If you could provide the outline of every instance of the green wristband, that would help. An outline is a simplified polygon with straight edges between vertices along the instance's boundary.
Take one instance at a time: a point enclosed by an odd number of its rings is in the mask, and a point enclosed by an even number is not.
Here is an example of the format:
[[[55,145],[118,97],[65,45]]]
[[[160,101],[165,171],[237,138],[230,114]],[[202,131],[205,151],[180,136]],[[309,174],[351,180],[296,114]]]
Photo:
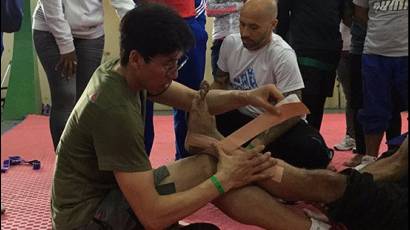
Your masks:
[[[253,149],[255,146],[250,143],[246,146],[246,149]]]
[[[220,182],[215,175],[211,176],[210,178],[212,182],[215,186],[218,191],[221,195],[225,193],[224,189],[221,184]]]

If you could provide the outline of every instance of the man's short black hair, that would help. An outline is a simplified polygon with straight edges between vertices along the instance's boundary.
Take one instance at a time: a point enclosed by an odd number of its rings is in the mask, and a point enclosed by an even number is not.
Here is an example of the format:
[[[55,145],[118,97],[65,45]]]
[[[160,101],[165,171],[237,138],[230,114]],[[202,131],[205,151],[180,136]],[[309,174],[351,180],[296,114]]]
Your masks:
[[[163,54],[170,54],[179,51],[185,52],[193,46],[195,41],[191,31],[186,22],[179,16],[177,12],[167,6],[153,3],[144,3],[131,10],[122,18],[120,28],[120,49],[121,65],[126,66],[129,61],[129,55],[132,50],[137,50],[143,57],[145,61],[149,62],[152,57]]]

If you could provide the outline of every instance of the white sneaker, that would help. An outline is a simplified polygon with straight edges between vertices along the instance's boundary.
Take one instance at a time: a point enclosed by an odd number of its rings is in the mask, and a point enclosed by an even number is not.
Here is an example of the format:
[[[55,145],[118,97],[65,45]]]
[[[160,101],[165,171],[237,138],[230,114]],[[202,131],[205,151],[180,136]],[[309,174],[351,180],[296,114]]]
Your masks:
[[[178,224],[182,226],[188,226],[189,224],[189,223],[182,220],[178,221]]]
[[[329,230],[331,229],[331,225],[328,224],[319,220],[313,219],[315,218],[310,218],[311,220],[311,225],[309,229],[310,230]]]
[[[348,135],[346,135],[341,142],[341,143],[335,145],[334,148],[335,150],[342,151],[349,151],[356,147],[355,140]]]

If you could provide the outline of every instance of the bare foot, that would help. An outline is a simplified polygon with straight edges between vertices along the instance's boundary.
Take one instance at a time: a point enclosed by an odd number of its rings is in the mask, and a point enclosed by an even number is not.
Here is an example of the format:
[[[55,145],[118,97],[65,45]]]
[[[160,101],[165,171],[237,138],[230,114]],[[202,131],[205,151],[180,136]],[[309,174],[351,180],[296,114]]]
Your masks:
[[[361,164],[363,156],[365,155],[361,154],[355,154],[350,160],[343,163],[344,166],[351,167],[355,167]]]
[[[372,174],[375,181],[397,181],[401,180],[404,176],[408,174],[408,136],[406,138],[398,150],[392,155],[388,157],[382,158],[374,162],[369,164],[361,169],[358,170],[361,172],[367,172]],[[365,161],[365,159],[362,160]]]
[[[216,123],[215,116],[211,115],[208,110],[208,106],[206,102],[206,94],[209,92],[210,86],[205,80],[201,84],[200,89],[198,93],[193,100],[190,112],[189,111],[188,126],[187,135],[185,141],[185,147],[187,151],[193,153],[197,153],[212,149],[212,144],[223,138],[223,137],[218,131],[216,127]]]

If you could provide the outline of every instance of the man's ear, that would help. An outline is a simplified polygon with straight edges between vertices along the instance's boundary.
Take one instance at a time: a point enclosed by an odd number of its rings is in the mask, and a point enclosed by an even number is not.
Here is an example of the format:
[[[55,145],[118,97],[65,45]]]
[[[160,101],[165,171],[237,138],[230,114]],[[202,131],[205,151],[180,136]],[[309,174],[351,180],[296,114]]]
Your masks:
[[[130,64],[133,68],[137,69],[141,68],[141,67],[145,62],[145,61],[141,54],[136,50],[132,50],[129,55],[129,66]]]
[[[275,18],[272,22],[272,26],[273,28],[272,27],[273,30],[276,29],[278,23],[278,19]]]

